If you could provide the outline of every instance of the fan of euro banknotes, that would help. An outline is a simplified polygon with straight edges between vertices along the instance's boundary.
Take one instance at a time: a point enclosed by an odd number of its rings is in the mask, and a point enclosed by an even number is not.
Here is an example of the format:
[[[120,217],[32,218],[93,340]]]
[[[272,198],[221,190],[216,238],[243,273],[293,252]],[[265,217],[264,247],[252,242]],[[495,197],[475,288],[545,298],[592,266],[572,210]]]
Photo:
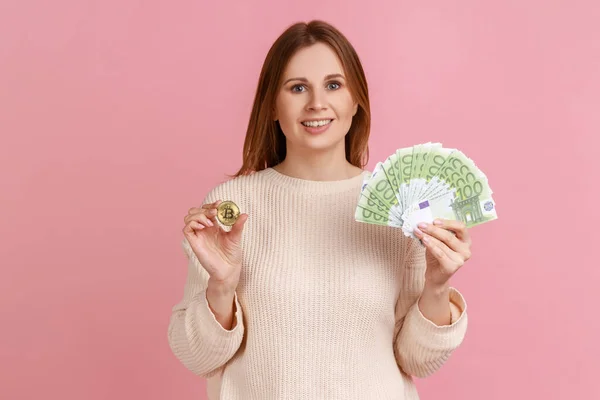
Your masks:
[[[462,221],[469,227],[497,219],[496,207],[486,175],[480,170],[470,158],[457,149],[444,148],[442,144],[430,142],[396,150],[385,161],[377,163],[372,173],[365,176],[355,213],[355,221],[401,228],[405,235],[417,239],[413,232],[418,223],[425,222],[431,223],[436,218],[450,219]]]

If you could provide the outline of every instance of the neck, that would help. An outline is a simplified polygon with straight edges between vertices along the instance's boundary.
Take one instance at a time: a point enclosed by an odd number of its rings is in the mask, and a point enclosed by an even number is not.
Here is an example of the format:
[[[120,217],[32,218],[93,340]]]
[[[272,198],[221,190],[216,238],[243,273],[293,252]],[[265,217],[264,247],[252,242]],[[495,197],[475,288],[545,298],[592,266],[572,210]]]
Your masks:
[[[274,167],[276,171],[291,177],[307,180],[316,181],[333,181],[347,179],[354,177],[361,173],[361,169],[349,163],[345,157],[345,148],[343,153],[338,152],[334,153],[330,152],[317,153],[313,151],[307,154],[300,154],[297,152],[291,151],[286,154],[286,159]]]

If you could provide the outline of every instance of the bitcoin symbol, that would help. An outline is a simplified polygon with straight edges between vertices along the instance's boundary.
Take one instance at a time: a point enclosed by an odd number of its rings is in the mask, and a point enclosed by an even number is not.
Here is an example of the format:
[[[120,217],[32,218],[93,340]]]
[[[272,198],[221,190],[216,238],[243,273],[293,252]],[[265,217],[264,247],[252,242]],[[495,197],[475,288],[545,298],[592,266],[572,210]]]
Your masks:
[[[220,203],[218,207],[217,213],[217,217],[221,223],[227,226],[233,225],[236,221],[240,214],[239,208],[234,202],[230,201],[225,201]]]

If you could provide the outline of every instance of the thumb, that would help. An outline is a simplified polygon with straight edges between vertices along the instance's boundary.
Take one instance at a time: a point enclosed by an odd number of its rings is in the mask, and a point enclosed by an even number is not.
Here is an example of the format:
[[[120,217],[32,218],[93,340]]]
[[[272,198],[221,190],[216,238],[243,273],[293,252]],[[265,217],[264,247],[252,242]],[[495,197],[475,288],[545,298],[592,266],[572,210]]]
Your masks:
[[[238,240],[240,239],[243,229],[244,225],[248,218],[248,214],[243,213],[245,214],[241,214],[230,230],[229,235],[230,235],[232,240],[240,241]]]

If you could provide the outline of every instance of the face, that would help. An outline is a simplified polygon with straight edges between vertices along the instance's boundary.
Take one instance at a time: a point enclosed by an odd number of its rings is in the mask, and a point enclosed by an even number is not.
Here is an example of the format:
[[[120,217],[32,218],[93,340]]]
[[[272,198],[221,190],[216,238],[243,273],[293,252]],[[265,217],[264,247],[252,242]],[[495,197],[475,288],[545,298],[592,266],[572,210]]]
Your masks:
[[[353,100],[348,88],[341,63],[334,51],[327,44],[317,43],[311,46],[301,49],[291,58],[283,74],[282,85],[278,92],[275,107],[275,120],[278,120],[286,139],[287,151],[326,150],[337,150],[345,154],[344,139],[351,125],[353,116],[357,113],[358,105]]]

